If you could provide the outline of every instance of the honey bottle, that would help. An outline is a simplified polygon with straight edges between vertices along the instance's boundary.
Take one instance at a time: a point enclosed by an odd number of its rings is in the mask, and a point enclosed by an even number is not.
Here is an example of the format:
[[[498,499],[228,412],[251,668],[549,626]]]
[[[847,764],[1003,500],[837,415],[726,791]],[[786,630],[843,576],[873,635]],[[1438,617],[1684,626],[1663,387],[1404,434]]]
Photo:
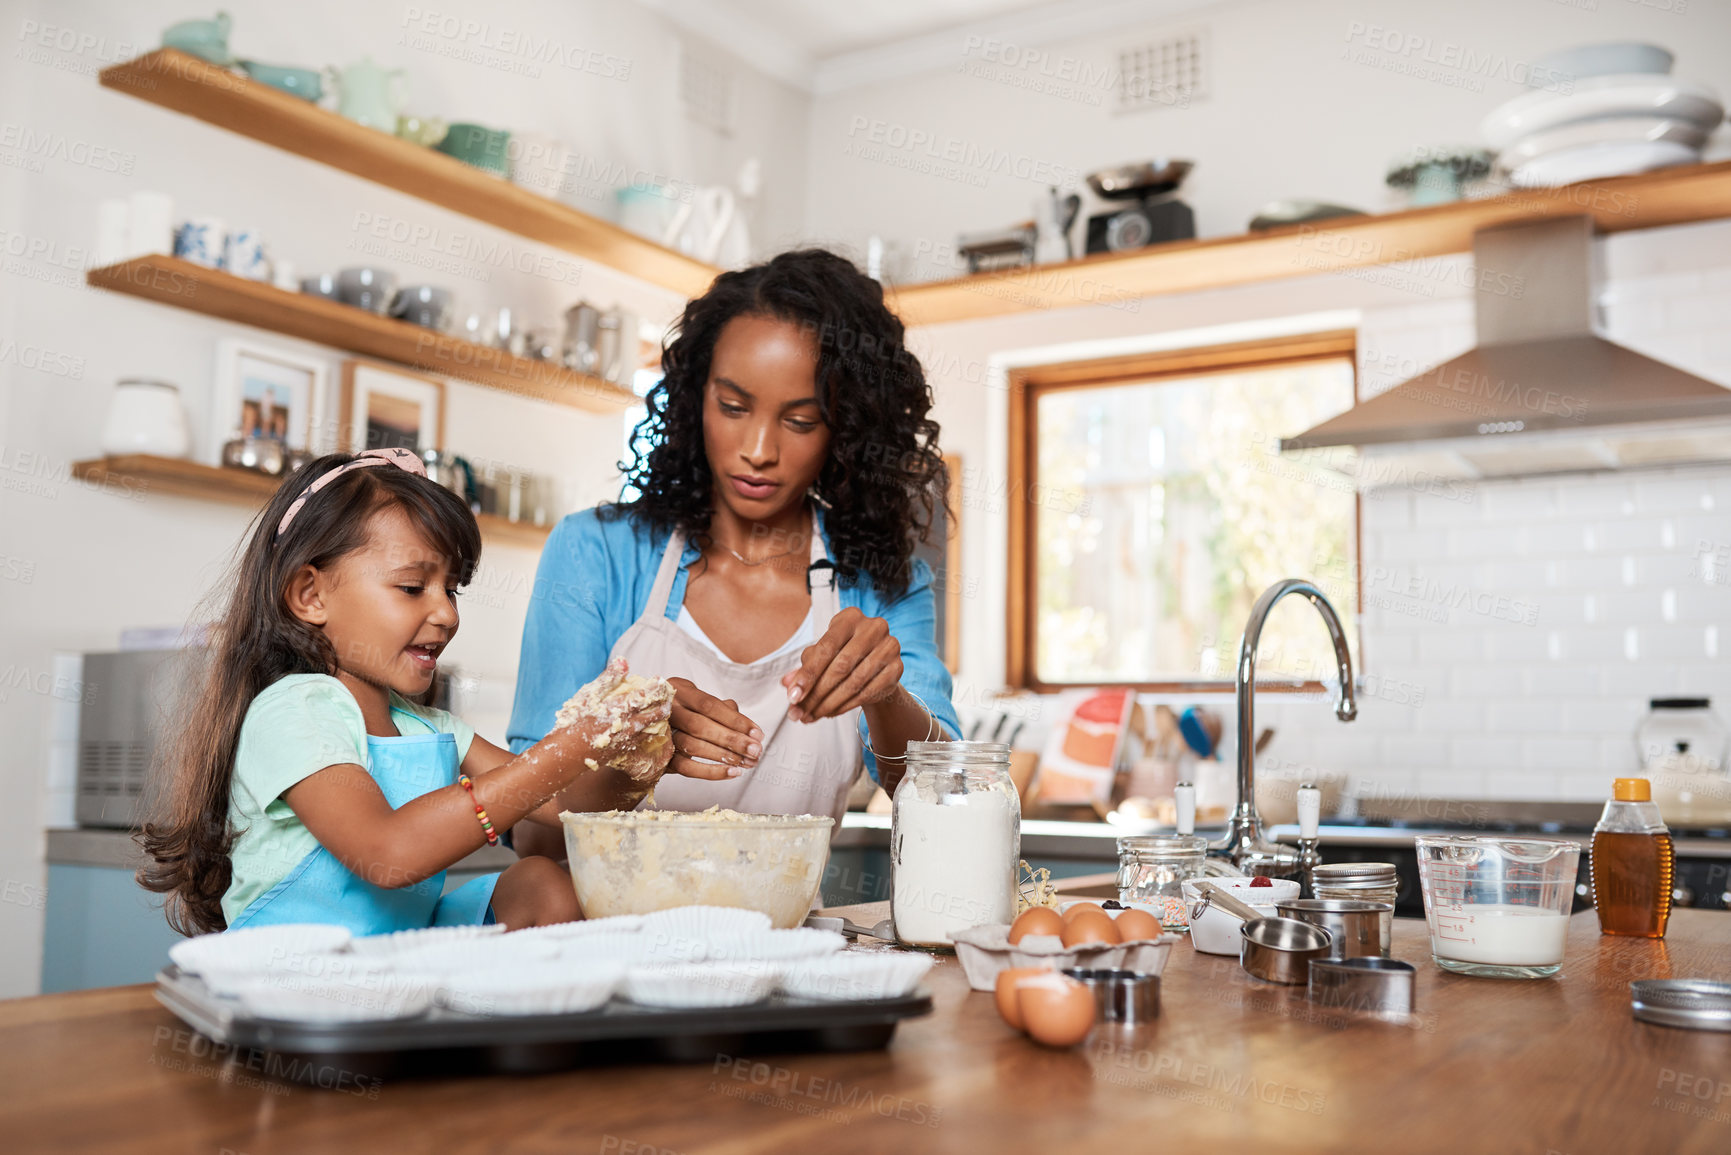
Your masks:
[[[1652,802],[1649,781],[1641,778],[1615,778],[1612,797],[1594,830],[1590,853],[1590,870],[1594,901],[1603,934],[1663,938],[1671,909],[1674,880],[1674,846],[1657,806]]]

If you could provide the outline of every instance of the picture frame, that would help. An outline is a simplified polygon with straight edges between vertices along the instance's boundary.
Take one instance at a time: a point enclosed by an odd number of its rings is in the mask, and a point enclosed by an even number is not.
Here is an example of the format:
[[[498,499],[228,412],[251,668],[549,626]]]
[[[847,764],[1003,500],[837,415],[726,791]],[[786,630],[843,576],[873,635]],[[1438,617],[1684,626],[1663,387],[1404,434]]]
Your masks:
[[[402,447],[419,453],[444,448],[445,383],[440,379],[375,362],[352,359],[343,361],[339,396],[336,412],[336,449],[355,454],[368,449]]]
[[[279,436],[287,448],[321,452],[325,447],[320,433],[324,425],[329,373],[328,361],[250,340],[229,338],[219,341],[207,440],[210,462],[221,463],[223,446],[236,432]]]

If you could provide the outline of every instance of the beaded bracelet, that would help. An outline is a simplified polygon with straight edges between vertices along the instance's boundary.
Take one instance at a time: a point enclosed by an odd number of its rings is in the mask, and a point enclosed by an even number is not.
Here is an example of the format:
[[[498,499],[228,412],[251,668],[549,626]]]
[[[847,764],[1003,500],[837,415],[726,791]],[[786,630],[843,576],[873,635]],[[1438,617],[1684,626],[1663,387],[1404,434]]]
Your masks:
[[[904,686],[902,689],[919,704],[922,710],[928,716],[928,733],[923,741],[931,741],[935,732],[938,728],[938,723],[933,713],[920,698]],[[868,729],[868,738],[862,741],[862,745],[865,750],[873,755],[874,759],[880,762],[905,762],[907,757],[906,752],[902,755],[882,755],[870,746]]]
[[[485,833],[488,844],[495,846],[499,844],[499,838],[483,805],[475,798],[473,783],[469,776],[464,773],[459,773],[458,782],[469,794],[471,801],[474,805],[476,815]]]

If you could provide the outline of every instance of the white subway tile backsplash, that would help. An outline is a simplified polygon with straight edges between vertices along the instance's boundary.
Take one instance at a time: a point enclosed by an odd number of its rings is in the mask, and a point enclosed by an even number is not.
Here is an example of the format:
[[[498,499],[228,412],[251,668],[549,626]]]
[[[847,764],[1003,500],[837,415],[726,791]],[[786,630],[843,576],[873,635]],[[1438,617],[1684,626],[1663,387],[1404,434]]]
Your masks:
[[[1481,494],[1482,515],[1485,521],[1497,522],[1516,521],[1527,526],[1560,513],[1558,486],[1554,481],[1532,480],[1485,486]]]
[[[1608,520],[1596,527],[1598,548],[1610,551],[1655,551],[1672,548],[1675,541],[1675,520],[1667,518],[1643,518]]]
[[[1450,696],[1462,699],[1488,700],[1519,694],[1523,691],[1524,680],[1518,667],[1509,666],[1461,665],[1448,670]]]
[[[1484,708],[1482,704],[1445,698],[1427,698],[1422,707],[1414,711],[1414,720],[1417,730],[1423,733],[1444,733],[1455,739],[1461,734],[1481,734],[1484,728]]]
[[[1596,547],[1593,531],[1596,527],[1593,523],[1573,518],[1562,518],[1561,516],[1530,526],[1526,545],[1529,557],[1537,559],[1552,559],[1590,554]]]
[[[1502,558],[1521,555],[1526,551],[1527,530],[1525,526],[1507,525],[1490,526],[1467,526],[1448,530],[1446,541],[1447,556],[1457,560],[1473,558]]]
[[[1596,698],[1569,702],[1564,705],[1563,729],[1571,734],[1599,736],[1631,735],[1646,707],[1645,701],[1633,698],[1606,699]]]
[[[1708,480],[1700,476],[1673,477],[1662,474],[1639,475],[1634,478],[1634,489],[1637,513],[1692,513],[1699,510],[1702,494],[1712,492]],[[1724,324],[1724,317],[1731,314],[1731,308],[1722,308],[1720,325]]]
[[[1390,736],[1383,739],[1384,759],[1392,766],[1416,769],[1432,769],[1450,766],[1449,742],[1447,738],[1436,736],[1411,735],[1407,736]]]
[[[1663,662],[1690,661],[1705,661],[1707,657],[1704,630],[1697,626],[1664,626],[1646,628],[1639,630],[1642,659]]]
[[[1596,665],[1559,662],[1555,664],[1530,668],[1525,671],[1526,691],[1531,694],[1560,699],[1594,698],[1602,691],[1602,673]]]
[[[1548,572],[1548,584],[1563,589],[1598,590],[1624,584],[1624,565],[1622,557],[1590,556],[1553,561]]]
[[[1485,657],[1485,640],[1483,635],[1475,630],[1443,631],[1431,630],[1416,635],[1417,654],[1420,661],[1426,664],[1428,676],[1434,677],[1440,672],[1437,667],[1443,664],[1483,661]]]
[[[1644,701],[1649,698],[1679,693],[1681,689],[1678,665],[1666,663],[1650,663],[1632,664],[1625,661],[1601,666],[1602,692],[1608,697],[1626,696]]]
[[[1486,705],[1486,731],[1493,736],[1543,734],[1559,731],[1562,727],[1563,709],[1560,703],[1538,700],[1498,700]]]
[[[1598,762],[1597,740],[1591,737],[1546,737],[1521,740],[1521,746],[1525,766],[1537,770],[1577,771],[1597,770]]]
[[[1546,659],[1551,657],[1547,634],[1535,629],[1516,626],[1497,628],[1485,636],[1486,657],[1495,662],[1528,662]]]

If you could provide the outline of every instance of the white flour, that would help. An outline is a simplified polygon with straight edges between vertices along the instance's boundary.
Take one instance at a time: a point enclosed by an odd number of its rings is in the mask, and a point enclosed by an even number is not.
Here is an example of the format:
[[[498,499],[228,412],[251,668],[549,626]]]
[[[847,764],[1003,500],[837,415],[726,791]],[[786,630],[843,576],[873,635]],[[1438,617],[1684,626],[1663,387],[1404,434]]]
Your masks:
[[[951,932],[978,925],[1008,923],[1014,918],[1016,866],[1019,855],[1019,804],[1013,795],[994,788],[936,796],[915,786],[910,783],[908,795],[898,797],[892,840],[892,915],[898,939],[911,944],[939,946],[951,943]]]

